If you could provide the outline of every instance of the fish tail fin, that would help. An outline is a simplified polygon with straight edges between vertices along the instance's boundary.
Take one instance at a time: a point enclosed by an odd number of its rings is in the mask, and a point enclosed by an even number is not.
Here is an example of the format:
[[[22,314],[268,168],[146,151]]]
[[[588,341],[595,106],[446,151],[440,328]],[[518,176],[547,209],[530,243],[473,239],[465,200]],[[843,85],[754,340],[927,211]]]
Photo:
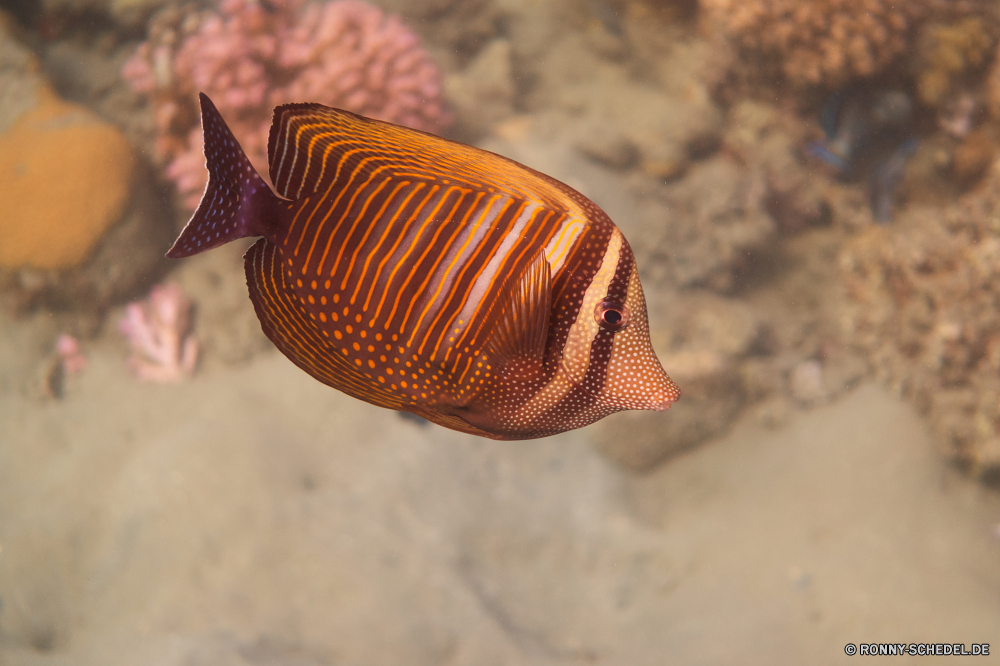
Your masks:
[[[215,106],[205,93],[201,93],[200,97],[205,156],[209,179],[198,207],[167,254],[168,258],[181,258],[197,254],[240,238],[258,236],[263,236],[274,242],[280,223],[278,208],[280,200],[256,171]]]

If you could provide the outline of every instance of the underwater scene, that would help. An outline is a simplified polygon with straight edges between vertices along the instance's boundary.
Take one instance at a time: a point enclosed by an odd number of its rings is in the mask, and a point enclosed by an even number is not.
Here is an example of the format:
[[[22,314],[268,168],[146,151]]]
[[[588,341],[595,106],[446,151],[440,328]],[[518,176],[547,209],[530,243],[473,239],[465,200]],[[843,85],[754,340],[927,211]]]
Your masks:
[[[834,664],[869,655],[935,664],[1000,655],[1000,4],[983,0],[173,0],[0,0],[0,666],[176,666]]]

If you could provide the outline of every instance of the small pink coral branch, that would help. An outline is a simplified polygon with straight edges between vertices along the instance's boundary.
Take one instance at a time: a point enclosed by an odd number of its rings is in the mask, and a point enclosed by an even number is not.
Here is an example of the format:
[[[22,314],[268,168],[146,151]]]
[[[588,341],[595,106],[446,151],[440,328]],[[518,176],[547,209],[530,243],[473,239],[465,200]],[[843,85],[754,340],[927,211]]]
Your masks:
[[[86,356],[80,352],[78,341],[71,335],[64,333],[58,337],[56,344],[56,353],[61,360],[62,368],[64,374],[69,375],[75,374],[81,371],[87,366],[88,360]]]
[[[176,283],[154,287],[147,301],[130,303],[126,308],[126,315],[119,323],[119,329],[128,339],[133,352],[129,360],[130,367],[140,380],[163,383],[179,381],[192,375],[198,355],[198,344],[190,332],[190,303]]]

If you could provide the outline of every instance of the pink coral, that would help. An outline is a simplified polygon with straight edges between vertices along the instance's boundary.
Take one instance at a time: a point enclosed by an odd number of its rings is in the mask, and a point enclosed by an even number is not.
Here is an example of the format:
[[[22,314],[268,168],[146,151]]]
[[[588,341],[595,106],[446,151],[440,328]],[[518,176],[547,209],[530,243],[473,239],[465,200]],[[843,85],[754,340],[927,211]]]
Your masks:
[[[67,375],[71,375],[80,372],[87,366],[88,360],[86,356],[81,353],[78,341],[71,335],[64,333],[57,338],[56,345],[56,353],[60,360],[63,373]]]
[[[130,303],[126,308],[126,314],[119,324],[119,330],[128,337],[133,353],[128,363],[140,380],[164,383],[180,381],[192,374],[197,360],[198,348],[196,340],[189,334],[190,324],[190,303],[176,283],[154,287],[147,301]]]
[[[273,106],[294,102],[316,102],[427,131],[441,130],[450,120],[443,104],[440,74],[418,38],[401,20],[359,0],[339,0],[322,4],[305,4],[300,0],[223,0],[219,13],[177,14],[177,10],[152,24],[150,41],[141,45],[122,71],[134,89],[153,98],[160,155],[169,162],[166,174],[175,181],[188,206],[195,208],[207,177],[202,154],[201,132],[197,122],[197,93],[203,92],[213,99],[260,173],[267,174],[266,140]]]

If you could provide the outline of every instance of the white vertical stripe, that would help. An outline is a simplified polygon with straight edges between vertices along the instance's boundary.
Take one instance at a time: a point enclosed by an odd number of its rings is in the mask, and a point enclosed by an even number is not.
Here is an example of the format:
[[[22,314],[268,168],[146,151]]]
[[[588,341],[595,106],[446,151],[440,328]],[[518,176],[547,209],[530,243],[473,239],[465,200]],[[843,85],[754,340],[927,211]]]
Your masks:
[[[526,423],[561,401],[574,387],[585,379],[590,363],[590,352],[592,344],[600,329],[594,314],[597,304],[605,299],[610,285],[619,264],[623,239],[621,232],[615,227],[599,269],[585,292],[579,312],[569,331],[562,355],[561,363],[554,377],[534,396],[519,409],[514,419],[515,423]]]
[[[569,215],[563,222],[562,226],[545,247],[545,252],[553,275],[557,273],[562,266],[572,246],[585,229],[587,224],[584,219]]]
[[[493,280],[500,264],[507,255],[514,244],[520,237],[525,226],[540,206],[536,204],[530,204],[525,206],[520,216],[515,221],[514,225],[494,252],[486,266],[475,283],[463,308],[456,319],[469,322]],[[498,206],[491,211],[483,230],[488,229],[503,206]],[[509,198],[499,199],[499,204],[506,204]]]

